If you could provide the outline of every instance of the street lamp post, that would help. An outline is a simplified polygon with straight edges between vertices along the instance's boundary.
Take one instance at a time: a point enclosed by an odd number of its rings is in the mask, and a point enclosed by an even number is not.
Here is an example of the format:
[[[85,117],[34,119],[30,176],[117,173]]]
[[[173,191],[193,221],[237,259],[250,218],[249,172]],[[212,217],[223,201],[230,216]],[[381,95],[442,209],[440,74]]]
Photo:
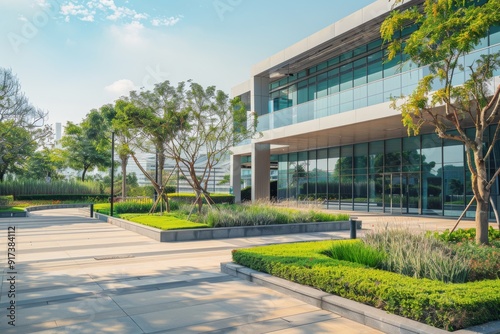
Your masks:
[[[115,133],[116,132],[112,131],[112,142],[111,161],[111,188],[110,207],[110,215],[112,218],[113,214],[114,196],[114,155],[115,137]]]

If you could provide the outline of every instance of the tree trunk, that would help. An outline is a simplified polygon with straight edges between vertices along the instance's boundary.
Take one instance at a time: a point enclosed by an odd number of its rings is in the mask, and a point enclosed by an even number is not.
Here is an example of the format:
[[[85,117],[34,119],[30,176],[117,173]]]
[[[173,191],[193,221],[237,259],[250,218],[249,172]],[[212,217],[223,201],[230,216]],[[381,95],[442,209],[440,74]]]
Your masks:
[[[488,234],[489,212],[489,203],[490,191],[488,187],[486,163],[483,156],[482,147],[474,151],[474,159],[476,170],[476,172],[471,174],[472,188],[476,198],[476,214],[475,218],[476,232],[476,244],[488,244]]]
[[[476,202],[477,204],[475,221],[476,225],[476,244],[488,244],[488,233],[489,211],[489,204],[487,200],[482,199],[478,198]]]
[[[83,182],[85,181],[85,177],[88,167],[84,167],[81,178],[82,183]]]

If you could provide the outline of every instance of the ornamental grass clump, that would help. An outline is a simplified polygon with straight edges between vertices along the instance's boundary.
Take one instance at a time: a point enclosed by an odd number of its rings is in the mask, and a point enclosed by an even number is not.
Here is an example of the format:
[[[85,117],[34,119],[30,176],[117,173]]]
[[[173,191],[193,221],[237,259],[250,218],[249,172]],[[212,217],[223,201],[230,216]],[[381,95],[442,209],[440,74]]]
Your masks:
[[[251,205],[227,205],[219,206],[217,210],[211,210],[207,213],[205,222],[213,227],[253,226],[276,224],[288,224],[310,222],[339,221],[344,220],[348,220],[349,216],[345,214],[341,215],[325,213],[313,210],[301,210],[278,207],[266,204],[253,204]]]
[[[359,240],[343,240],[341,241],[334,241],[329,249],[324,252],[324,254],[334,259],[358,263],[374,268],[379,267],[386,257],[385,253],[365,244]]]
[[[461,283],[466,282],[470,270],[468,259],[458,255],[456,251],[449,245],[442,241],[432,238],[427,237],[423,234],[416,234],[404,229],[393,229],[385,228],[367,235],[364,241],[365,244],[387,254],[387,255],[380,265],[381,269],[417,278],[426,278],[446,282]]]

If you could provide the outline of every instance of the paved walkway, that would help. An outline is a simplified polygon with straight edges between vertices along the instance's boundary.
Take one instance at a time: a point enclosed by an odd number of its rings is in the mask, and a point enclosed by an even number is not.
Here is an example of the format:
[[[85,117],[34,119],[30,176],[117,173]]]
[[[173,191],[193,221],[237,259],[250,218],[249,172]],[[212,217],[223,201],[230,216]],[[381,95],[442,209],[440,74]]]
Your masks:
[[[0,219],[0,260],[3,277],[0,289],[0,333],[231,333],[380,333],[372,329],[265,288],[220,273],[219,264],[231,260],[231,249],[269,243],[300,241],[349,237],[349,231],[325,233],[173,243],[160,243],[112,225],[83,217],[83,212],[73,209],[59,209],[32,213],[28,218]],[[360,217],[364,226],[369,227],[389,221],[405,223],[402,218],[375,216]],[[7,255],[9,226],[15,229],[15,254]],[[432,220],[431,226],[453,225],[453,221]],[[411,218],[411,224],[424,225],[425,218]],[[12,268],[8,268],[8,257],[16,261]],[[15,313],[10,306],[15,301]],[[15,327],[9,324],[15,319]]]

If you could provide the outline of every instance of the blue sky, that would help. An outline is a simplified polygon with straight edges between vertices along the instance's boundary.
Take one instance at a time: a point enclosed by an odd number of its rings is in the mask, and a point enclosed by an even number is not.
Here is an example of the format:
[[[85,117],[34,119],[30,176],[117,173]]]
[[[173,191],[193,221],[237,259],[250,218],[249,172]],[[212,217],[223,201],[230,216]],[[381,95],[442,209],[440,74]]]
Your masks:
[[[0,0],[0,67],[9,68],[18,76],[23,90],[34,105],[49,112],[49,123],[72,121],[79,122],[92,109],[114,101],[133,89],[152,88],[155,83],[167,80],[174,84],[190,79],[205,86],[212,85],[229,93],[231,87],[247,79],[252,65],[374,1],[372,0],[341,1],[337,0],[160,0]]]

